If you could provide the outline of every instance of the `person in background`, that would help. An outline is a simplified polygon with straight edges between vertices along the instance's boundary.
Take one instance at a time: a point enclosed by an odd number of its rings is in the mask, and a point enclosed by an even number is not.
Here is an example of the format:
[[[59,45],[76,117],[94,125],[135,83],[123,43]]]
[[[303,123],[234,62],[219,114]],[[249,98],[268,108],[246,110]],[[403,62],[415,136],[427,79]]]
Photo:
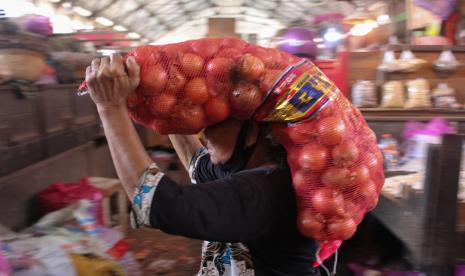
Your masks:
[[[125,65],[120,55],[113,55],[109,58],[95,59],[85,72],[90,95],[97,107],[109,145],[117,173],[129,197],[133,202],[132,222],[136,227],[145,226],[157,228],[167,233],[205,240],[202,250],[202,259],[199,275],[320,275],[318,270],[312,267],[318,247],[318,243],[301,235],[296,228],[297,205],[284,149],[275,145],[271,139],[266,124],[259,124],[253,120],[243,121],[229,119],[204,129],[202,143],[196,136],[170,135],[172,143],[181,161],[190,174],[193,185],[180,185],[186,183],[176,183],[164,174],[147,154],[128,115],[126,99],[130,92],[137,88],[139,81],[139,67],[132,57],[128,58]]]

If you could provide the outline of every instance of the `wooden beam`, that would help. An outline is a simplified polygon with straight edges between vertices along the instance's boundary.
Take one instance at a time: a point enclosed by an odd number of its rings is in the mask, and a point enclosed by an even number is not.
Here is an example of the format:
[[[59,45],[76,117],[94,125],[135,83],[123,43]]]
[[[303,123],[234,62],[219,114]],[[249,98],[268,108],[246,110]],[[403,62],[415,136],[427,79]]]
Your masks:
[[[448,134],[443,136],[442,146],[440,148],[439,162],[428,158],[428,164],[434,163],[435,167],[428,166],[431,170],[426,171],[425,179],[427,182],[425,186],[425,210],[426,214],[425,221],[425,241],[422,262],[423,269],[427,275],[450,276],[455,275],[455,242],[457,210],[457,198],[462,152],[462,148],[464,136],[452,134]]]
[[[122,20],[122,18],[127,16],[127,15],[135,12],[143,8],[149,4],[149,2],[145,2],[140,4],[134,8],[130,10],[126,11],[120,16],[114,18],[115,22]]]
[[[117,0],[113,0],[111,1],[102,7],[92,12],[92,17],[97,17],[95,16],[101,15],[99,14],[113,5],[119,1]]]

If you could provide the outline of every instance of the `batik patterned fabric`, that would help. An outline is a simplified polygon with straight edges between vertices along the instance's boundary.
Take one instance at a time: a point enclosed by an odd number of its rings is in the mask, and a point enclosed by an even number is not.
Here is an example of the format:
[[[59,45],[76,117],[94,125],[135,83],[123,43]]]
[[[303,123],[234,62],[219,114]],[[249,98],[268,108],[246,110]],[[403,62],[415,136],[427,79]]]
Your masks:
[[[226,276],[251,276],[255,275],[251,258],[248,248],[243,243],[226,243],[203,241],[202,251],[201,266],[198,276],[214,276],[219,275]]]
[[[248,247],[242,243],[229,243],[205,241],[203,243],[200,269],[197,276],[251,276],[255,275],[253,264]],[[189,173],[192,183],[196,183],[195,173],[198,162],[201,157],[208,153],[202,148],[194,157],[189,164]]]
[[[139,185],[137,186],[133,200],[131,216],[131,225],[135,228],[142,226],[150,226],[150,211],[154,194],[157,188],[158,184],[164,175],[155,163],[151,163],[145,170],[142,176],[139,181]]]

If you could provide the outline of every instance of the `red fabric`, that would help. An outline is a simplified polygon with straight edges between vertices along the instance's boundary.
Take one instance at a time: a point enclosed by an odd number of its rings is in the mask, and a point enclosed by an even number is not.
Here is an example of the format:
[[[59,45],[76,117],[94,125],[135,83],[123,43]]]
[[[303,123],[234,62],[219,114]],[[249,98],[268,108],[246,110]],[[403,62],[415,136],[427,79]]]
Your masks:
[[[87,199],[93,201],[95,208],[95,213],[97,221],[100,225],[103,225],[103,215],[101,207],[101,202],[103,198],[103,194],[101,190],[89,184],[87,177],[77,182],[68,183],[62,182],[55,183],[50,186],[39,194],[38,197],[39,211],[42,216],[52,212],[66,207],[82,199]]]
[[[443,25],[444,31],[444,36],[450,40],[452,45],[453,45],[457,44],[455,34],[456,36],[456,25],[460,18],[460,14],[457,12],[455,12],[451,14],[445,21]]]

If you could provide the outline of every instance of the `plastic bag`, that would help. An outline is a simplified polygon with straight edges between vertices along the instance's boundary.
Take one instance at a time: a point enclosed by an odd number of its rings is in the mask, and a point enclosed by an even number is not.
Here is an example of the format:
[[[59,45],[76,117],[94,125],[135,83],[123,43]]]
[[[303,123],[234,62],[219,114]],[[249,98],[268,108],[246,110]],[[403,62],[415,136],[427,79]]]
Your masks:
[[[454,10],[457,4],[457,0],[415,0],[415,4],[430,11],[441,18],[442,20],[446,20]]]
[[[49,17],[37,15],[31,15],[26,17],[23,24],[24,24],[24,29],[29,32],[35,33],[46,36],[51,36],[53,33],[53,28]]]
[[[402,134],[402,138],[405,140],[407,140],[421,131],[425,128],[425,124],[420,122],[412,121],[408,121],[404,126]]]
[[[449,134],[456,133],[454,129],[450,127],[448,122],[444,119],[439,117],[436,117],[426,124],[415,122],[408,122],[404,127],[403,136],[406,140],[405,153],[406,158],[425,158],[427,155],[428,144],[440,144],[442,140],[441,136],[445,134]]]
[[[67,275],[72,276],[77,275],[71,260],[63,249],[54,244],[48,244],[41,242],[41,238],[28,238],[6,243],[5,250],[7,253],[8,261],[15,276],[56,276]]]
[[[426,62],[425,60],[417,58],[414,55],[410,50],[404,50],[401,54],[400,59],[396,59],[394,51],[388,50],[383,54],[383,58],[381,64],[377,68],[378,70],[388,72],[412,72],[416,71],[422,67]]]
[[[455,71],[459,66],[463,65],[462,63],[457,60],[455,56],[451,50],[443,50],[436,61],[434,61],[433,66],[433,68],[439,71]]]
[[[431,99],[429,83],[426,79],[419,78],[419,79],[408,81],[406,82],[408,98],[405,105],[406,108],[428,108],[432,106]]]
[[[127,102],[130,115],[134,120],[162,134],[194,134],[207,126],[220,122],[229,117],[267,122],[271,123],[274,139],[286,148],[299,210],[297,221],[300,232],[307,237],[321,241],[320,252],[326,254],[321,259],[328,257],[336,251],[341,241],[351,237],[365,214],[376,205],[384,178],[382,167],[382,155],[377,146],[376,137],[369,128],[360,112],[348,101],[331,81],[312,63],[279,51],[248,44],[241,40],[233,38],[218,39],[203,39],[162,46],[145,46],[137,48],[131,53],[141,67],[141,82],[136,91],[130,95]],[[87,89],[84,82],[79,91]]]
[[[441,108],[460,108],[461,105],[458,103],[456,98],[454,89],[448,86],[447,83],[439,83],[437,87],[434,89],[432,94],[434,107]]]
[[[382,98],[381,106],[384,107],[389,108],[400,107],[404,107],[405,103],[405,99],[403,83],[399,81],[388,81],[383,85]]]
[[[360,107],[376,107],[378,102],[378,98],[376,92],[376,88],[375,84],[371,81],[358,81],[353,85],[352,92],[352,102],[355,106]]]
[[[450,127],[448,121],[440,117],[435,117],[437,118],[433,118],[430,122],[428,122],[424,128],[416,133],[416,135],[420,134],[434,136],[441,136],[445,134],[452,134],[457,132],[454,129]]]
[[[122,276],[126,274],[120,265],[110,260],[95,256],[73,254],[72,253],[70,257],[72,260],[78,275],[95,276]]]
[[[75,183],[65,183],[61,182],[52,184],[38,195],[39,212],[42,215],[64,208],[71,204],[83,199],[87,199],[91,200],[93,206],[92,210],[99,224],[103,225],[102,201],[103,197],[103,192],[88,183],[87,177]]]
[[[11,268],[7,259],[4,255],[3,252],[3,246],[1,240],[0,242],[0,275],[3,276],[11,276]]]

